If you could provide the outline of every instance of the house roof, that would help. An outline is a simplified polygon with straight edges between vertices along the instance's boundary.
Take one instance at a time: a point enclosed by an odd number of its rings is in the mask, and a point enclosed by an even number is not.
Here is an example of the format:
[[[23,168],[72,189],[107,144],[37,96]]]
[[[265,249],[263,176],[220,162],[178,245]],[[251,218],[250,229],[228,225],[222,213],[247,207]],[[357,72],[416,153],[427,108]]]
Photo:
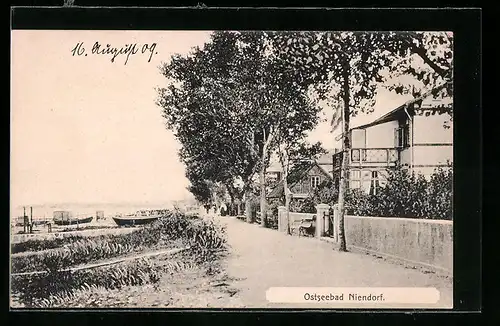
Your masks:
[[[435,94],[447,86],[449,83],[447,82],[424,93],[418,97],[408,101],[371,122],[351,129],[351,130],[358,129],[363,129],[390,121],[397,119],[398,115],[404,114],[404,110],[414,104],[422,101],[426,98],[433,94]]]
[[[302,161],[295,164],[291,169],[288,174],[287,181],[289,185],[289,188],[293,187],[297,183],[315,166],[318,166],[325,175],[329,178],[332,177],[319,165],[317,161]],[[268,198],[278,198],[283,196],[284,192],[284,183],[282,179],[273,189],[268,196]]]

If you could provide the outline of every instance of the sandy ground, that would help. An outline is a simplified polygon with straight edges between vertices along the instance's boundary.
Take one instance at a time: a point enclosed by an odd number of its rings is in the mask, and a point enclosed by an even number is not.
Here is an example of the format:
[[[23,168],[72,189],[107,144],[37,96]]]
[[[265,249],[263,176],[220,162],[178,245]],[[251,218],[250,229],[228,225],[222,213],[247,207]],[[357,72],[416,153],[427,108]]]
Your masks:
[[[240,279],[231,285],[240,290],[236,296],[242,303],[241,307],[254,308],[331,308],[331,304],[321,306],[314,303],[300,304],[280,304],[267,302],[265,292],[271,287],[436,287],[440,292],[440,301],[433,305],[408,305],[392,306],[392,308],[452,308],[452,279],[408,268],[367,255],[349,252],[343,253],[333,250],[332,245],[316,239],[285,235],[278,232],[231,218],[221,218],[221,223],[227,226],[228,240],[231,247],[229,257],[226,263],[227,272],[232,278]]]

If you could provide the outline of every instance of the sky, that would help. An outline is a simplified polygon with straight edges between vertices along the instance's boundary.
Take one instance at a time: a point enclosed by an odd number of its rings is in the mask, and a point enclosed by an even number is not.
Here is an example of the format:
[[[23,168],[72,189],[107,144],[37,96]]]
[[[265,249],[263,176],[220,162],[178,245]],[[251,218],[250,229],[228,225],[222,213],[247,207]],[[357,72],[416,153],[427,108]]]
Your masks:
[[[361,112],[351,119],[350,126],[352,128],[369,123],[388,112],[396,108],[412,98],[408,95],[399,95],[384,88],[377,89],[377,94],[375,98],[376,102],[371,113],[365,113]],[[317,127],[309,133],[309,142],[321,142],[324,148],[329,150],[335,148],[341,148],[341,140],[337,137],[341,135],[341,130],[342,126],[340,125],[333,131],[329,120],[333,115],[333,110],[330,108],[325,106],[320,113],[321,121]]]
[[[156,93],[154,87],[164,86],[164,77],[159,73],[158,66],[169,59],[173,53],[187,53],[193,46],[202,44],[209,38],[206,32],[98,31],[12,31],[11,100],[11,201],[13,205],[36,204],[67,202],[160,202],[183,199],[189,194],[185,188],[189,184],[184,175],[184,168],[177,158],[178,143],[164,125],[160,107],[155,105]],[[125,56],[117,57],[113,63],[109,55],[91,53],[94,42],[120,47],[137,43],[138,53],[131,55],[125,65]],[[81,41],[87,55],[73,56],[71,50]],[[154,42],[157,46],[149,63],[150,52],[140,53],[145,43],[150,47]]]
[[[186,54],[194,46],[201,46],[209,39],[209,31],[42,31],[18,30],[12,32],[11,56],[11,205],[34,205],[50,203],[100,203],[145,202],[158,203],[189,198],[183,164],[178,159],[177,152],[180,146],[170,131],[165,128],[160,108],[155,103],[156,96],[155,87],[165,86],[166,81],[157,68],[175,53]],[[360,124],[375,118],[400,104],[402,99],[392,93],[380,93],[376,112],[370,116],[359,116],[352,124]],[[100,45],[99,52],[105,52],[106,44],[119,48],[136,43],[137,53],[129,56],[120,55],[111,63],[112,55],[93,53],[92,48],[97,41]],[[327,120],[310,133],[310,141],[322,141],[328,149],[336,145]],[[81,42],[80,55],[73,49]],[[325,110],[325,118],[329,113]]]

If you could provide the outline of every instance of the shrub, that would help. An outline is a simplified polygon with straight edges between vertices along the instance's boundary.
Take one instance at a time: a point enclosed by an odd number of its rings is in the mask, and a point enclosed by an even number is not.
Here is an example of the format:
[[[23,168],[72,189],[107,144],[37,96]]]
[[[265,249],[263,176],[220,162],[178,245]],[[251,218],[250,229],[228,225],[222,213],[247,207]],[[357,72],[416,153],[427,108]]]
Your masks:
[[[11,244],[11,254],[14,254],[22,252],[33,251],[39,251],[48,249],[52,249],[61,247],[67,244],[73,243],[84,239],[84,236],[74,235],[67,235],[61,238],[56,238],[48,240],[39,240],[41,239],[34,240],[32,239],[18,243]]]
[[[53,271],[47,274],[37,274],[25,276],[14,276],[12,279],[12,289],[16,291],[16,295],[22,303],[28,306],[42,307],[51,305],[56,301],[61,301],[70,296],[77,289],[88,288],[92,286],[99,286],[108,289],[113,289],[120,288],[127,285],[140,285],[150,283],[157,283],[160,279],[160,267],[152,265],[148,260],[142,260],[131,263],[115,266],[109,266],[96,269],[92,269],[62,272]]]
[[[331,204],[338,201],[338,189],[334,187],[334,183],[330,180],[326,180],[321,183],[309,196],[303,199],[292,199],[290,206],[290,211],[294,212],[303,213],[316,213],[316,208],[318,204]]]
[[[312,195],[312,200],[316,205],[321,203],[326,204],[334,203],[338,201],[338,189],[331,180],[326,180],[321,183],[315,190]]]
[[[430,179],[426,179],[423,175],[410,174],[407,170],[397,168],[389,171],[387,181],[387,185],[381,188],[376,195],[368,194],[360,190],[356,189],[349,190],[346,195],[346,205],[347,213],[353,215],[395,217],[422,218],[443,219],[448,220],[452,220],[452,199],[453,173],[451,169],[437,169]]]
[[[301,201],[297,201],[298,204],[295,211],[299,213],[316,213],[316,205],[317,205],[312,197],[308,197]]]
[[[33,253],[24,255],[14,255],[11,260],[12,272],[17,273],[46,270],[63,269],[75,265],[88,263],[117,256],[150,248],[167,242],[178,239],[178,237],[168,237],[162,236],[161,227],[165,228],[164,232],[172,233],[172,228],[183,228],[182,223],[188,224],[197,219],[191,218],[180,218],[176,215],[174,218],[166,217],[156,224],[161,226],[159,227],[149,225],[127,234],[113,235],[102,235],[90,238],[83,238],[68,244],[63,248],[58,248],[46,251]]]
[[[436,173],[431,176],[429,188],[428,192],[429,200],[428,204],[432,209],[431,213],[433,218],[440,219],[452,219],[453,211],[453,174],[452,169],[445,169],[439,168]]]
[[[64,248],[59,248],[31,254],[12,256],[12,273],[19,273],[35,271],[55,271],[67,268],[71,266],[88,263],[117,256],[135,251],[143,246],[135,241],[129,241],[138,236],[132,232],[129,237],[111,237],[109,238],[101,237],[97,239],[86,239],[78,241],[69,245]]]
[[[217,251],[225,251],[226,239],[225,229],[212,221],[202,220],[197,218],[189,219],[182,214],[174,214],[168,217],[160,219],[146,226],[143,230],[143,232],[150,235],[153,239],[160,239],[166,241],[181,240],[186,245],[191,247],[191,251],[197,260],[201,262],[207,261],[214,259]]]
[[[267,220],[266,227],[274,229],[277,229],[278,225],[278,207],[282,205],[281,204],[280,200],[278,199],[273,198],[268,201],[267,210]]]
[[[281,203],[279,199],[273,199],[275,198],[268,200],[268,212],[267,214],[268,218],[275,217],[277,218],[278,214],[278,207],[281,206]]]

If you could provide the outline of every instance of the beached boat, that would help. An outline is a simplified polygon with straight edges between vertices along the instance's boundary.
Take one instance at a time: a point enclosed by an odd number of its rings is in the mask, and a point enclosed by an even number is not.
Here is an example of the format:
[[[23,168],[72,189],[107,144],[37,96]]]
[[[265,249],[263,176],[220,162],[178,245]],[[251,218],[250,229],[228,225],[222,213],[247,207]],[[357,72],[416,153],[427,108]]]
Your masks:
[[[93,216],[88,216],[90,217],[76,217],[69,219],[63,220],[65,219],[55,219],[54,217],[54,224],[59,225],[72,225],[83,224],[92,222],[93,218]]]
[[[15,222],[15,226],[22,226],[26,223],[27,224],[29,223],[29,219],[26,218],[28,217],[20,216],[16,218]]]
[[[89,223],[93,220],[93,216],[73,216],[72,212],[68,211],[55,211],[53,215],[53,218],[54,224],[59,225],[75,225],[80,224]]]
[[[117,216],[113,217],[113,219],[118,226],[125,226],[140,225],[147,224],[153,222],[161,217],[160,215],[152,216],[142,216],[132,215],[129,215],[125,216]]]

